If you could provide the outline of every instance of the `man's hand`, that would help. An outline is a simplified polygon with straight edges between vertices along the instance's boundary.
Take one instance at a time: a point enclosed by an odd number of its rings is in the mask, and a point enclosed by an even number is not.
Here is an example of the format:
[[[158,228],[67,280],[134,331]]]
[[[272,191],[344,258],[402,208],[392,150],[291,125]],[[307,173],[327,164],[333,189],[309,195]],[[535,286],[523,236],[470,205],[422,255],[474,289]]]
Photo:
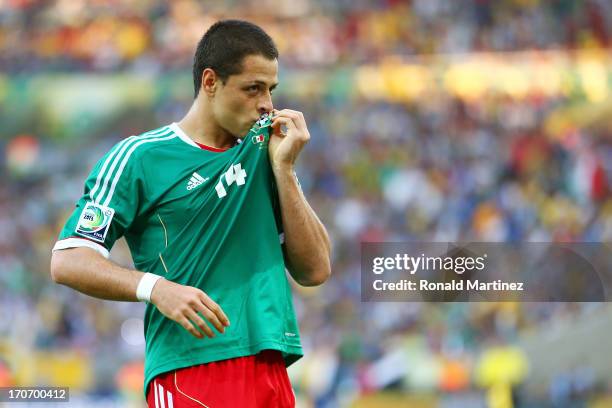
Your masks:
[[[196,329],[195,324],[210,338],[215,337],[215,334],[198,313],[205,317],[220,333],[224,333],[224,328],[230,324],[227,317],[219,305],[212,300],[201,290],[194,287],[181,285],[164,279],[159,279],[154,286],[151,296],[151,302],[159,309],[162,314],[181,325],[193,335],[198,338],[204,338],[201,332]]]
[[[272,132],[269,144],[269,155],[271,164],[274,171],[287,169],[292,171],[298,155],[305,144],[309,141],[310,137],[303,114],[301,112],[288,109],[278,110],[274,109],[273,113],[272,128]],[[286,134],[281,130],[284,126],[286,129]]]

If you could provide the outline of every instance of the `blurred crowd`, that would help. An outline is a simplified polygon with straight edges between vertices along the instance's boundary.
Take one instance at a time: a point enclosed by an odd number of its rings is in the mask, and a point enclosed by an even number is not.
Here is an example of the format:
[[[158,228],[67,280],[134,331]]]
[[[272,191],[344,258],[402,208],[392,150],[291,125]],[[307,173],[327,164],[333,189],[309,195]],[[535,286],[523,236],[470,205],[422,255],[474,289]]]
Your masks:
[[[193,47],[205,29],[218,19],[239,16],[249,19],[263,26],[277,41],[285,66],[315,67],[333,64],[353,64],[375,61],[383,56],[396,55],[405,56],[438,53],[461,53],[477,51],[509,51],[523,49],[587,48],[608,46],[611,27],[611,3],[604,0],[575,1],[571,0],[460,0],[456,1],[434,0],[337,1],[333,0],[256,0],[224,2],[189,0],[5,0],[0,3],[0,65],[3,71],[14,73],[49,71],[78,71],[82,70],[155,72],[184,68],[192,59]]]
[[[289,93],[274,100],[276,105],[304,111],[312,138],[301,158],[298,173],[305,194],[329,230],[333,243],[333,278],[319,289],[295,288],[295,301],[306,357],[290,370],[298,400],[305,406],[336,407],[380,390],[465,397],[464,407],[482,406],[471,398],[495,398],[495,392],[511,396],[516,404],[537,399],[562,407],[612,390],[612,383],[595,375],[590,363],[603,357],[583,350],[585,358],[573,369],[555,373],[537,393],[522,390],[532,361],[520,341],[522,334],[552,327],[557,321],[581,322],[609,307],[605,304],[577,303],[461,303],[449,304],[360,302],[360,242],[422,241],[559,242],[603,242],[612,240],[612,144],[607,130],[575,125],[553,135],[542,125],[551,114],[572,103],[571,96],[534,97],[518,101],[502,95],[467,101],[443,94],[406,104],[356,98],[347,100],[296,98]],[[95,161],[120,139],[179,119],[191,101],[170,97],[137,121],[123,117],[115,119],[101,138],[62,143],[46,139],[44,134],[2,135],[0,145],[0,387],[21,379],[36,383],[68,384],[97,398],[141,399],[143,343],[142,324],[143,304],[99,301],[52,283],[48,277],[50,248],[83,188],[83,182]],[[606,1],[431,1],[301,1],[290,7],[276,1],[247,2],[232,10],[263,24],[278,40],[285,69],[368,62],[382,55],[462,52],[535,48],[607,46],[612,13]],[[228,13],[213,2],[179,1],[66,1],[0,0],[0,63],[5,73],[60,71],[189,70],[194,45],[206,26]],[[131,263],[126,244],[119,242],[111,257],[127,267]],[[63,355],[61,372],[36,361],[56,354]],[[499,392],[498,381],[509,389]]]

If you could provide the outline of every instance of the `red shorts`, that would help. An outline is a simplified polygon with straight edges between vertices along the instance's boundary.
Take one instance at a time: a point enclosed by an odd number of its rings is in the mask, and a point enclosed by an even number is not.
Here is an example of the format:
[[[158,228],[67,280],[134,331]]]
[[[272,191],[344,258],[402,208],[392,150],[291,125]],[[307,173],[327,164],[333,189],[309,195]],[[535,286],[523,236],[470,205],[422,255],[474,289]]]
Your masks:
[[[287,408],[295,406],[295,399],[281,352],[274,350],[265,350],[255,355],[230,359],[175,370],[158,375],[149,384],[147,395],[147,403],[149,408],[181,408],[185,407],[232,408]]]

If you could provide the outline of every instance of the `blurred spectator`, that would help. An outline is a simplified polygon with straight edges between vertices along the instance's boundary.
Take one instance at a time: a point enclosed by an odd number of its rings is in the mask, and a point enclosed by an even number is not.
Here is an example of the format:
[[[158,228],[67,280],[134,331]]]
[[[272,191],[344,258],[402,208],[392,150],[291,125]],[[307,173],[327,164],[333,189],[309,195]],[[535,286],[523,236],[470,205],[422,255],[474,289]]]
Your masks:
[[[373,62],[383,56],[441,53],[462,53],[472,51],[507,51],[521,49],[589,48],[608,46],[612,24],[610,17],[612,5],[604,0],[572,1],[509,0],[501,2],[486,0],[461,0],[452,2],[437,0],[391,1],[348,1],[304,0],[288,2],[281,0],[249,1],[232,4],[231,14],[248,18],[261,25],[277,39],[284,65],[310,67],[333,64],[347,64]],[[201,35],[215,20],[228,16],[228,11],[219,2],[186,0],[168,2],[160,0],[142,1],[29,0],[25,1],[4,1],[0,3],[0,64],[4,70],[13,73],[56,70],[81,70],[112,71],[133,69],[146,72],[175,69],[189,62],[195,45]]]

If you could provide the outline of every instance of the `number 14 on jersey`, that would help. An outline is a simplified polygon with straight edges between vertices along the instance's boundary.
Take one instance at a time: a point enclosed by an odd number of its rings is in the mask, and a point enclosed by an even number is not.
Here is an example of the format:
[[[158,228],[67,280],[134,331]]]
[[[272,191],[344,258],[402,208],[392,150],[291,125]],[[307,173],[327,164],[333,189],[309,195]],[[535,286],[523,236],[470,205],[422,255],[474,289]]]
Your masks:
[[[246,171],[241,167],[241,163],[238,163],[231,166],[221,177],[219,181],[215,187],[218,197],[221,198],[225,197],[227,194],[226,188],[223,184],[223,180],[225,179],[225,183],[228,187],[235,182],[237,186],[245,185],[245,179],[247,175]]]

